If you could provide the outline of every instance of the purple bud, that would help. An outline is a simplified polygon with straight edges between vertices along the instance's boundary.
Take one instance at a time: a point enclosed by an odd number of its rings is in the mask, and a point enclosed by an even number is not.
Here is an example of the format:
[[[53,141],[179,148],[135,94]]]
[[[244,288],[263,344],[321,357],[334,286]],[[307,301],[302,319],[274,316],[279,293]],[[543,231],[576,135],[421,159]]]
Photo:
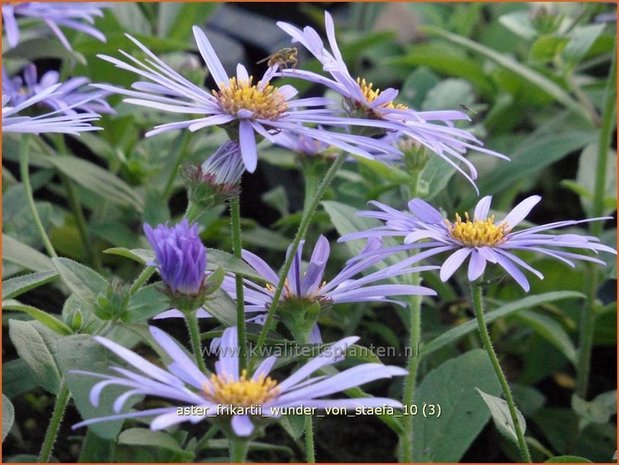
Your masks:
[[[144,231],[156,255],[156,263],[161,278],[172,292],[187,295],[195,295],[199,293],[203,283],[207,261],[206,250],[200,239],[197,224],[189,225],[188,219],[184,219],[174,227],[162,224],[153,229],[150,225],[144,223]]]

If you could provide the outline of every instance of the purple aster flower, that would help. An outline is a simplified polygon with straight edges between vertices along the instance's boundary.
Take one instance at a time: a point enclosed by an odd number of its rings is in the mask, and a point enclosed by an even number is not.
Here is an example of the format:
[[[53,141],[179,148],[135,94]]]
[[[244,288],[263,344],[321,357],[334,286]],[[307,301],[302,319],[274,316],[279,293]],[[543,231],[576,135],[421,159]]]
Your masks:
[[[38,79],[36,67],[34,64],[29,64],[24,68],[23,78],[18,76],[10,78],[7,73],[5,68],[2,69],[2,88],[5,95],[9,96],[12,104],[17,105],[53,86],[57,86],[55,92],[40,101],[41,104],[66,113],[71,114],[80,111],[95,113],[115,113],[104,98],[108,93],[104,91],[94,89],[88,90],[89,79],[82,77],[72,78],[63,83],[59,83],[59,73],[55,71],[49,71],[45,73]]]
[[[256,134],[276,144],[275,134],[285,133],[305,136],[340,148],[356,155],[371,158],[370,150],[388,153],[395,150],[387,144],[370,138],[346,133],[332,132],[303,125],[321,122],[321,117],[327,117],[333,125],[347,125],[347,120],[331,116],[331,111],[323,108],[303,109],[307,107],[318,107],[331,102],[324,98],[314,98],[294,99],[298,91],[289,85],[278,87],[269,84],[278,67],[270,67],[259,81],[255,82],[242,64],[237,65],[236,76],[229,78],[206,35],[195,25],[193,29],[198,48],[218,88],[211,91],[198,87],[183,77],[156,56],[137,40],[128,36],[148,57],[144,63],[121,51],[128,62],[100,54],[101,58],[112,63],[117,67],[138,74],[147,80],[134,83],[131,90],[103,85],[98,87],[128,96],[126,102],[175,113],[188,114],[201,114],[205,116],[156,126],[147,136],[174,129],[185,128],[195,131],[211,126],[223,126],[239,141],[243,161],[248,172],[254,172],[257,165]]]
[[[401,403],[392,399],[373,397],[349,399],[321,399],[327,396],[376,380],[406,375],[406,369],[374,363],[361,364],[330,376],[311,376],[321,368],[335,364],[343,359],[347,348],[357,341],[358,337],[349,337],[334,343],[282,381],[277,381],[269,375],[278,358],[274,356],[266,358],[251,375],[245,370],[239,371],[238,350],[236,328],[232,327],[225,330],[220,343],[220,356],[215,365],[215,372],[209,375],[200,371],[196,364],[172,338],[158,328],[151,327],[150,331],[157,343],[172,361],[164,370],[137,354],[108,339],[97,336],[96,340],[129,364],[132,369],[115,366],[110,367],[115,374],[103,374],[81,371],[75,373],[102,379],[91,389],[90,400],[93,405],[98,406],[102,390],[111,385],[125,386],[129,389],[117,398],[112,407],[118,413],[132,396],[145,395],[167,399],[179,405],[124,413],[86,420],[74,425],[72,429],[96,423],[128,418],[154,417],[150,423],[151,430],[160,430],[186,421],[197,423],[205,418],[218,416],[228,418],[235,435],[243,437],[250,436],[254,430],[254,422],[266,418],[276,418],[281,416],[281,409],[303,406],[321,409],[332,407],[354,408],[383,406],[401,408]],[[194,407],[194,414],[182,415],[186,406]]]
[[[324,281],[323,277],[330,253],[329,241],[321,235],[316,243],[307,267],[302,271],[302,257],[303,241],[299,246],[286,280],[282,301],[296,300],[310,302],[318,302],[323,305],[372,301],[402,303],[390,299],[389,296],[415,295],[437,295],[434,291],[426,287],[400,284],[374,284],[381,281],[415,272],[431,270],[437,267],[429,266],[413,268],[399,264],[389,266],[356,279],[354,277],[368,270],[383,259],[375,253],[382,246],[382,241],[377,238],[370,240],[365,248],[359,255],[354,263],[350,262],[330,281]],[[275,289],[279,279],[277,273],[263,260],[251,252],[243,250],[242,257],[267,283],[265,288],[246,279],[244,296],[248,308],[256,311],[268,309],[272,302]],[[226,277],[222,286],[232,297],[236,299],[235,280],[230,277]]]
[[[300,78],[326,86],[343,96],[349,114],[366,118],[358,121],[354,124],[394,131],[407,135],[416,140],[429,150],[436,153],[473,183],[477,176],[476,167],[464,156],[470,149],[508,160],[506,156],[482,147],[482,143],[470,132],[454,127],[454,121],[470,119],[464,112],[452,110],[440,111],[416,111],[394,102],[398,94],[397,90],[390,88],[383,90],[375,89],[372,83],[368,83],[365,79],[352,77],[342,56],[335,38],[335,28],[331,15],[325,11],[325,22],[330,51],[324,45],[318,33],[312,28],[308,26],[302,30],[286,22],[277,22],[278,26],[293,38],[293,42],[299,42],[323,65],[323,69],[330,74],[331,78],[309,71],[297,69],[282,69],[277,75]],[[461,168],[457,162],[464,164],[468,169],[468,173]],[[327,123],[327,119],[322,120]]]
[[[4,26],[8,44],[12,48],[19,44],[20,32],[16,16],[38,19],[44,22],[58,38],[65,48],[72,50],[71,46],[60,27],[64,27],[85,33],[105,42],[105,36],[93,26],[95,17],[103,16],[100,3],[79,2],[69,3],[43,2],[25,2],[27,3],[6,4],[2,6],[2,11]]]
[[[529,251],[546,255],[574,267],[574,260],[581,260],[606,265],[603,261],[593,257],[560,249],[579,249],[617,253],[614,249],[600,243],[598,238],[573,234],[562,234],[556,235],[545,233],[548,231],[593,221],[611,219],[610,217],[560,221],[513,231],[516,226],[522,222],[536,204],[541,200],[541,196],[533,195],[520,202],[503,220],[495,221],[494,215],[489,215],[492,196],[483,197],[475,208],[472,221],[467,212],[463,220],[457,213],[454,223],[444,219],[439,211],[421,199],[413,199],[408,204],[409,212],[401,212],[378,202],[370,202],[381,211],[361,211],[359,215],[379,219],[385,222],[384,226],[342,236],[343,241],[362,238],[374,239],[385,236],[403,236],[405,245],[386,248],[378,252],[380,256],[404,250],[423,249],[426,256],[447,252],[452,253],[442,264],[440,274],[442,281],[448,280],[468,257],[468,280],[474,281],[484,274],[487,263],[498,264],[527,292],[530,288],[529,283],[521,269],[529,271],[542,280],[543,275],[516,255],[513,251]]]
[[[207,183],[215,189],[227,193],[233,193],[238,191],[240,181],[245,169],[241,155],[240,146],[238,142],[234,141],[227,141],[212,155],[200,166],[200,180]]]
[[[9,96],[3,94],[2,101],[2,131],[6,133],[31,133],[35,134],[48,133],[54,133],[79,134],[79,132],[100,130],[102,128],[94,127],[89,123],[100,118],[100,115],[93,113],[82,113],[66,114],[66,111],[57,110],[52,112],[36,116],[28,116],[18,115],[22,111],[27,110],[45,100],[57,92],[60,85],[51,85],[41,92],[19,103],[14,105]]]
[[[160,275],[163,281],[172,293],[194,296],[200,293],[204,282],[207,259],[206,249],[200,239],[197,224],[189,225],[188,219],[184,219],[174,227],[162,224],[153,229],[150,225],[144,223],[144,231],[156,255],[156,263]]]

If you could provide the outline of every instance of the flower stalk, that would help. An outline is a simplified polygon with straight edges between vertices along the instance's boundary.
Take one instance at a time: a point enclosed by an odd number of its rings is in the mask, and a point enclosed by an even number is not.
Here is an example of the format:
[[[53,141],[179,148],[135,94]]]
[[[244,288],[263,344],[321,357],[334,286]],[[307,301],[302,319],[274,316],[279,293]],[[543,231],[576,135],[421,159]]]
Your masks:
[[[301,222],[292,244],[287,258],[280,272],[280,278],[267,314],[265,322],[256,344],[256,353],[260,353],[260,350],[264,344],[268,333],[272,328],[274,315],[284,288],[285,281],[301,241],[304,237],[319,203],[337,172],[349,154],[342,152],[337,157],[325,175],[314,195],[312,201],[304,212]]]
[[[246,344],[245,312],[244,305],[244,299],[243,276],[237,273],[235,276],[237,316],[237,327],[239,350],[239,363],[241,369],[245,369],[247,365]],[[230,205],[231,225],[233,252],[235,256],[241,260],[242,254],[241,225],[240,206],[240,197],[238,194],[232,198]]]
[[[515,431],[521,458],[524,462],[531,463],[531,457],[522,428],[518,420],[517,411],[509,385],[502,369],[491,341],[484,315],[482,285],[478,283],[471,283],[470,286],[473,306],[478,324],[479,333],[484,347],[489,357],[496,375],[500,383],[505,399],[507,403]]]
[[[186,312],[184,312],[186,324],[189,332],[192,349],[198,367],[203,374],[208,372],[202,355],[200,334],[197,314],[197,310]]]
[[[39,455],[38,460],[39,463],[47,463],[49,462],[62,420],[70,399],[70,392],[63,378],[61,381],[58,393],[55,402],[51,419],[47,429],[45,435]]]

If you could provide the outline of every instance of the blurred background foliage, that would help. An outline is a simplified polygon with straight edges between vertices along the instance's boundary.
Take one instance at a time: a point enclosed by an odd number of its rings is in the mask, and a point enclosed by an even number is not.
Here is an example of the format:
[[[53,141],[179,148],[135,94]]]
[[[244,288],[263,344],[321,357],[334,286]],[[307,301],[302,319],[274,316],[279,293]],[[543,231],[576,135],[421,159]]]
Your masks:
[[[66,50],[55,41],[33,37],[2,55],[10,72],[18,72],[28,58],[42,69],[59,69],[64,76],[86,75],[93,81],[129,86],[135,78],[98,59],[96,54],[118,55],[117,48],[139,55],[124,33],[130,33],[196,84],[212,85],[197,54],[190,27],[202,24],[228,71],[239,61],[260,74],[264,68],[256,62],[290,42],[274,24],[276,19],[315,25],[321,32],[324,8],[335,14],[340,47],[353,75],[363,76],[378,88],[399,87],[399,102],[417,109],[462,109],[470,114],[473,131],[489,148],[510,156],[509,163],[478,154],[470,155],[479,170],[478,186],[482,195],[493,195],[496,211],[505,211],[526,195],[541,194],[544,200],[529,218],[533,223],[591,216],[596,179],[595,166],[610,63],[616,47],[615,5],[598,3],[405,3],[311,4],[117,3],[108,8],[96,25],[107,37],[106,44],[80,34],[69,35],[74,51]],[[187,199],[177,168],[185,163],[202,163],[227,137],[219,128],[190,135],[168,132],[149,139],[142,136],[152,125],[172,121],[175,116],[127,104],[112,96],[118,114],[102,118],[102,132],[67,139],[65,157],[52,161],[40,146],[31,153],[32,181],[39,211],[58,253],[93,267],[106,278],[113,276],[129,281],[140,272],[135,262],[102,251],[114,247],[146,247],[140,225],[174,220],[183,214]],[[594,461],[610,461],[616,448],[616,266],[613,261],[601,271],[599,296],[604,304],[597,313],[588,401],[573,398],[579,319],[585,301],[580,296],[590,269],[581,263],[574,270],[542,257],[525,257],[545,274],[544,281],[532,280],[531,297],[525,297],[516,285],[498,278],[489,291],[493,338],[526,423],[535,461],[566,454],[580,455]],[[324,163],[262,144],[258,172],[243,178],[242,206],[244,245],[278,267],[300,221],[305,185],[311,185],[324,170]],[[440,295],[424,304],[419,403],[443,394],[443,409],[483,408],[458,390],[477,374],[474,357],[461,358],[480,346],[472,324],[464,275],[444,284],[430,274],[424,278]],[[336,272],[359,244],[335,244],[337,236],[371,224],[353,214],[374,198],[404,209],[409,176],[406,167],[387,167],[374,162],[349,163],[341,170],[311,228],[308,243],[322,233],[334,240],[330,272]],[[188,443],[188,432],[179,431],[160,440],[166,445],[154,449],[143,429],[124,430],[114,452],[108,440],[68,428],[80,416],[70,411],[56,455],[61,460],[174,461],[222,459],[226,446],[220,438]],[[495,429],[487,412],[473,422],[467,415],[417,421],[416,461],[494,461],[519,460],[514,444]],[[19,138],[3,137],[3,278],[51,268],[41,248],[16,172]],[[4,448],[4,461],[26,460],[39,445],[55,389],[41,385],[4,337],[3,391],[21,413]],[[320,461],[395,461],[396,436],[379,419],[327,417],[316,422],[317,455]],[[369,305],[340,305],[320,317],[326,341],[357,333],[364,345],[403,347],[408,321],[404,311],[391,306]],[[435,156],[423,172],[422,194],[450,214],[472,208],[477,198],[474,189]],[[297,461],[303,458],[292,419],[285,430],[274,427],[249,452],[253,460]],[[22,302],[61,316],[69,326],[75,319],[75,301],[67,299],[68,289],[55,281],[25,295]],[[227,211],[223,205],[200,216],[206,246],[230,251]],[[88,219],[88,232],[97,261],[83,242],[57,173],[65,173],[74,183]],[[616,210],[616,155],[612,146],[604,183],[604,215]],[[602,233],[603,243],[616,244],[616,229],[609,221]],[[299,67],[319,71],[317,62],[301,54]],[[308,95],[318,92],[306,82],[289,81]],[[383,363],[404,365],[404,355],[384,356]],[[400,397],[400,383],[391,383],[389,396]],[[468,369],[447,370],[449,359]],[[450,430],[462,432],[446,442],[443,435]],[[20,318],[18,313],[4,312],[3,320]],[[181,323],[165,322],[172,332]]]

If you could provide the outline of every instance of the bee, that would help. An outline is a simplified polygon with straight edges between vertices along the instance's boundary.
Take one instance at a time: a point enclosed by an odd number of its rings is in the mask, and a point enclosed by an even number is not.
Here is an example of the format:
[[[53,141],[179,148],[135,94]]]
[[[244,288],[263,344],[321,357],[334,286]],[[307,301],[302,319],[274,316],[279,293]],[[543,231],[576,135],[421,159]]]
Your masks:
[[[474,110],[466,105],[461,103],[459,106],[464,111],[470,116],[474,116],[478,115],[479,112],[475,110]]]
[[[262,63],[266,61],[269,67],[277,65],[282,68],[290,68],[295,69],[298,62],[298,51],[296,47],[287,47],[281,49],[278,51],[259,61],[256,64]]]

